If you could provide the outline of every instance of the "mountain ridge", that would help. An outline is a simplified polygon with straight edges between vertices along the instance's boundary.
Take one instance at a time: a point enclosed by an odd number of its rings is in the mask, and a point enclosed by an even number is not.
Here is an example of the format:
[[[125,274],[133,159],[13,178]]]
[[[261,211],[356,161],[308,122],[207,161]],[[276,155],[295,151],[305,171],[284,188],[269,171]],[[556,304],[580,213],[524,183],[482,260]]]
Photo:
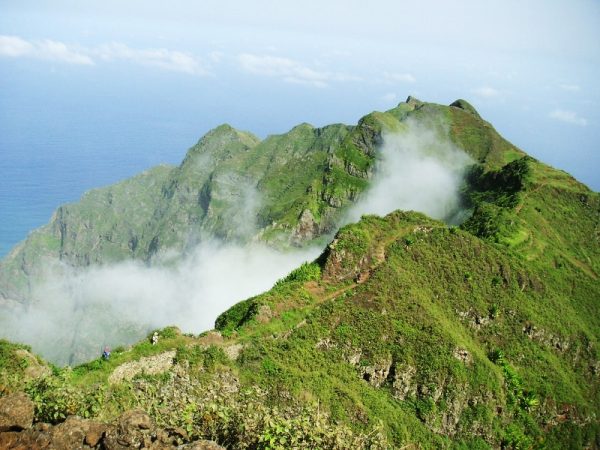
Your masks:
[[[112,423],[130,407],[144,408],[158,425],[185,428],[181,443],[206,438],[233,448],[287,448],[293,441],[298,448],[595,448],[600,446],[600,355],[599,346],[600,196],[569,175],[539,162],[503,139],[462,100],[449,107],[409,99],[390,111],[365,115],[354,128],[339,124],[317,129],[302,124],[286,134],[269,137],[259,142],[224,125],[216,134],[234,138],[236,152],[214,147],[224,162],[201,179],[172,176],[188,170],[186,165],[158,170],[166,181],[149,185],[168,200],[164,210],[148,208],[148,215],[176,218],[206,217],[206,231],[228,239],[254,239],[253,235],[229,234],[223,223],[231,219],[220,201],[231,196],[244,180],[259,180],[254,187],[267,194],[250,214],[257,221],[260,238],[281,246],[281,233],[297,244],[326,238],[332,218],[352,205],[374,181],[385,132],[405,133],[413,120],[434,136],[447,135],[474,160],[466,174],[461,199],[472,214],[457,228],[417,212],[395,211],[383,217],[368,215],[339,229],[316,260],[301,265],[267,291],[237,303],[217,317],[214,329],[198,336],[181,334],[172,328],[159,330],[159,345],[153,346],[149,337],[130,348],[115,348],[111,361],[94,360],[73,368],[38,369],[48,365],[22,353],[23,348],[3,341],[0,347],[0,380],[6,392],[24,390],[34,399],[36,420],[57,423],[73,413]],[[132,371],[131,378],[117,378],[115,373],[150,364],[157,355],[168,364],[157,372]],[[305,170],[282,183],[299,161]],[[187,209],[169,205],[192,199],[195,203]],[[190,159],[202,156],[201,140]],[[244,169],[243,176],[232,174],[233,166]],[[143,236],[157,236],[159,225]],[[107,196],[111,189],[90,195]],[[25,376],[28,366],[37,370]]]

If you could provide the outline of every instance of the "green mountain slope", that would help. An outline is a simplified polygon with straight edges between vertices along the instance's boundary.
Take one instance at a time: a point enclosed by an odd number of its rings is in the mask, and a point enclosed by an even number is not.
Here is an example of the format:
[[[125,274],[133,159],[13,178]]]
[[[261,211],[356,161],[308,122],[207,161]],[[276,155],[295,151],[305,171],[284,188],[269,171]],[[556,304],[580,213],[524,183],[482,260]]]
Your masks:
[[[3,300],[27,301],[28,286],[55,260],[77,267],[134,258],[157,264],[172,250],[181,253],[210,236],[239,243],[257,239],[281,247],[317,242],[336,230],[348,207],[358,200],[377,174],[378,151],[386,133],[406,134],[413,123],[440,137],[446,136],[476,162],[466,174],[462,201],[472,215],[458,228],[417,213],[397,211],[384,217],[368,216],[341,228],[316,262],[304,264],[265,293],[240,302],[219,316],[213,331],[197,336],[180,334],[173,328],[162,329],[157,346],[148,339],[130,348],[117,348],[109,361],[97,360],[72,368],[52,368],[20,346],[0,341],[0,395],[23,390],[35,401],[36,420],[58,423],[71,413],[111,423],[132,407],[146,409],[159,426],[177,430],[181,443],[208,437],[230,448],[600,448],[600,314],[598,302],[600,295],[600,196],[565,173],[551,168],[508,143],[462,99],[447,107],[409,99],[395,109],[365,115],[356,126],[334,125],[318,129],[305,124],[263,141],[225,125],[210,132],[191,149],[179,168],[159,167],[117,185],[87,193],[80,203],[59,207],[50,224],[34,232],[0,264],[0,290]]]
[[[457,101],[450,107],[426,103],[411,98],[388,112],[374,112],[362,118],[356,126],[334,125],[318,128],[303,123],[283,135],[270,136],[263,141],[248,133],[223,125],[206,134],[189,152],[178,168],[159,167],[124,182],[89,192],[77,203],[61,206],[54,214],[49,224],[35,231],[0,262],[0,302],[29,302],[33,294],[32,286],[44,278],[50,264],[56,262],[77,267],[134,259],[151,262],[192,249],[199,242],[211,238],[242,242],[258,239],[277,247],[303,244],[335,232],[347,206],[353,203],[368,186],[374,172],[378,149],[384,132],[404,133],[410,120],[436,133],[443,139],[449,139],[487,168],[495,168],[522,153],[505,140],[464,101]]]
[[[301,266],[267,292],[237,304],[217,318],[216,330],[197,337],[179,335],[172,329],[163,329],[157,347],[145,341],[128,350],[118,348],[110,361],[96,361],[28,382],[18,350],[5,343],[3,379],[7,392],[24,388],[37,402],[37,419],[58,422],[68,414],[88,415],[110,422],[127,408],[142,407],[162,426],[178,426],[185,430],[183,440],[210,438],[231,448],[597,448],[600,444],[600,355],[600,285],[598,281],[600,196],[566,175],[507,147],[504,151],[481,149],[481,167],[475,166],[467,178],[465,198],[475,213],[458,229],[416,213],[397,211],[385,217],[365,216],[360,222],[343,227],[316,262]],[[426,107],[470,121],[462,112],[436,106]],[[466,143],[486,141],[475,133],[460,134]],[[402,116],[405,105],[389,114]]]

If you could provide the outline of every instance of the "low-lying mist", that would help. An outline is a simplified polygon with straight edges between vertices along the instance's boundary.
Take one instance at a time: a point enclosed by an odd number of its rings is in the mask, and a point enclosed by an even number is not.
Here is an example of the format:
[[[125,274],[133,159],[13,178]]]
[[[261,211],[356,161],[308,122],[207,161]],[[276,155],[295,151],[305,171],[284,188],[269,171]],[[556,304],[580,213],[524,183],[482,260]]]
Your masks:
[[[0,314],[0,326],[4,337],[31,345],[34,350],[56,364],[76,364],[99,356],[103,347],[129,344],[139,340],[153,329],[169,325],[176,325],[185,332],[198,333],[212,328],[218,315],[237,302],[267,290],[279,279],[304,262],[315,259],[323,249],[316,248],[279,251],[262,244],[225,244],[214,241],[201,243],[196,249],[180,259],[165,265],[147,266],[139,262],[124,262],[107,266],[76,269],[60,266],[49,268],[46,281],[34,287],[33,297],[27,307]],[[342,222],[346,223],[356,221],[364,214],[384,215],[396,209],[419,211],[450,223],[458,223],[464,215],[459,199],[464,170],[472,161],[465,153],[453,145],[444,131],[408,121],[400,132],[384,134],[371,187],[348,212]],[[241,208],[236,220],[254,214]],[[256,192],[248,204],[259,204]],[[255,223],[249,219],[243,223]]]
[[[9,323],[2,323],[5,332],[11,339],[32,345],[33,349],[57,364],[73,364],[99,356],[103,347],[127,344],[137,341],[152,329],[169,325],[176,325],[185,332],[197,333],[213,328],[216,317],[238,301],[268,290],[276,280],[285,276],[303,262],[317,257],[321,249],[315,248],[285,252],[275,250],[259,244],[239,245],[210,242],[201,244],[189,255],[174,265],[149,267],[137,262],[125,262],[106,266],[78,269],[59,267],[47,274],[47,281],[35,287],[32,301],[26,309],[11,311]]]
[[[376,174],[369,189],[349,211],[345,222],[355,222],[364,214],[374,214],[382,216],[398,209],[422,212],[433,218],[452,224],[460,223],[465,217],[465,212],[462,204],[460,191],[463,181],[466,167],[474,163],[472,159],[463,151],[454,145],[449,138],[447,130],[433,126],[426,127],[419,122],[408,120],[403,122],[404,128],[396,133],[384,133],[383,141],[378,153],[375,170]]]

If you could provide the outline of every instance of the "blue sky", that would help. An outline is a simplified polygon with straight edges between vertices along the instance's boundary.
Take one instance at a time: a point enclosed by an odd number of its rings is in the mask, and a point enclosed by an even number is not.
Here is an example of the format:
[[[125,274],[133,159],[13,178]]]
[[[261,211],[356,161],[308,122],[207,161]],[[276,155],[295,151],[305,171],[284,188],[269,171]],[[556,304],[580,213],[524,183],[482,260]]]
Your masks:
[[[459,97],[469,100],[505,137],[534,156],[577,177],[599,191],[600,93],[600,2],[594,1],[373,1],[183,1],[39,1],[0,1],[0,113],[14,132],[22,129],[27,136],[37,133],[33,124],[51,116],[56,125],[51,132],[69,134],[69,127],[95,126],[95,138],[126,122],[138,134],[147,133],[150,164],[161,158],[173,163],[206,131],[224,121],[262,136],[282,132],[303,121],[319,126],[335,122],[354,123],[369,111],[389,109],[410,94],[423,100],[448,104]],[[136,136],[123,134],[123,140],[113,139],[105,157],[122,152]],[[16,114],[19,104],[40,105],[42,112]],[[165,136],[176,134],[178,139],[169,140]]]

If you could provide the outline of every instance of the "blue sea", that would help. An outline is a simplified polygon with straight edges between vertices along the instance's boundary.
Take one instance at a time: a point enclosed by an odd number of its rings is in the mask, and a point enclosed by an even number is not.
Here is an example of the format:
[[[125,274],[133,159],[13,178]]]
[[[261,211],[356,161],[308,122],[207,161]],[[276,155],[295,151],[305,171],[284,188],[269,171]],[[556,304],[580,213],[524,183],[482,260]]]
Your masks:
[[[66,136],[48,129],[39,134],[26,135],[5,133],[4,123],[0,132],[0,149],[2,156],[0,167],[0,257],[4,256],[18,242],[26,238],[28,232],[48,222],[53,212],[60,204],[76,201],[86,190],[118,181],[159,163],[164,162],[176,163],[181,157],[184,150],[190,143],[156,133],[134,136],[130,130],[111,130],[109,137],[103,135],[98,131],[89,135],[80,131]]]
[[[119,181],[161,163],[179,164],[186,152],[210,126],[196,117],[191,118],[184,109],[178,116],[171,107],[162,108],[141,96],[120,99],[115,95],[108,96],[90,89],[80,89],[85,95],[73,96],[69,80],[40,87],[35,78],[22,80],[31,70],[18,73],[2,73],[0,80],[7,89],[0,89],[0,257],[5,256],[15,244],[26,238],[30,231],[48,222],[54,210],[61,204],[77,201],[85,191]],[[20,76],[18,81],[11,78]]]

